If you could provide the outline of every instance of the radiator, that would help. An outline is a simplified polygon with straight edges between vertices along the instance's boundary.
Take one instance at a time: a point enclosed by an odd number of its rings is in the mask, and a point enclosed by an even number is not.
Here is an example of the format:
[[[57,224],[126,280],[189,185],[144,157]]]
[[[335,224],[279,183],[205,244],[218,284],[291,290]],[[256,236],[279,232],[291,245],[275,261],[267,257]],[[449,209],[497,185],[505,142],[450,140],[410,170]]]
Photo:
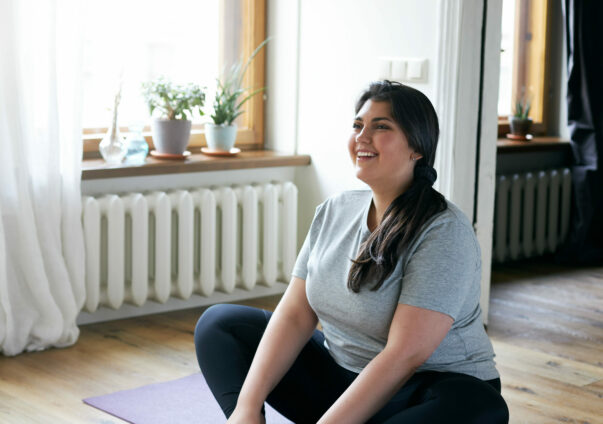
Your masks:
[[[271,287],[278,281],[288,281],[297,254],[297,187],[290,182],[269,184],[218,187],[143,193],[109,194],[98,197],[84,196],[82,215],[86,254],[86,298],[84,310],[90,313],[101,307],[116,309],[132,305],[140,307],[149,301],[164,303],[172,298],[187,299],[195,295],[210,298],[218,293],[232,293],[236,290],[253,291],[262,286]]]
[[[493,261],[498,263],[507,261],[533,257],[555,252],[567,235],[570,215],[571,181],[571,173],[568,168],[508,175],[497,175],[493,240]]]

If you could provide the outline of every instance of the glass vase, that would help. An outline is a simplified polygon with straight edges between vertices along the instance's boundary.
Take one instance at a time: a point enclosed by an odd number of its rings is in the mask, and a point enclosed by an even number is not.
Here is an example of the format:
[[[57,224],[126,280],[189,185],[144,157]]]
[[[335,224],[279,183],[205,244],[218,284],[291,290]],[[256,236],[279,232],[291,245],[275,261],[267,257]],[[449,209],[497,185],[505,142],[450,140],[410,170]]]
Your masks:
[[[122,162],[127,153],[127,146],[116,124],[114,124],[108,131],[104,138],[102,140],[99,145],[99,150],[104,160],[109,164],[118,164]]]
[[[134,164],[144,164],[149,151],[149,147],[142,133],[143,129],[143,125],[133,125],[128,127],[130,132],[126,140],[127,149],[126,162]]]

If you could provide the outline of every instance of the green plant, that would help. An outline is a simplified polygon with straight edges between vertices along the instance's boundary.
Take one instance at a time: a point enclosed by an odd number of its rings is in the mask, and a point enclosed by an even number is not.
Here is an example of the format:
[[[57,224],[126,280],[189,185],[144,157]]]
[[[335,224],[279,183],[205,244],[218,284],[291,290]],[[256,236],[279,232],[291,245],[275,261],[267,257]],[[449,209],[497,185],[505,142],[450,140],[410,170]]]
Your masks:
[[[516,101],[515,106],[515,111],[513,115],[516,118],[520,119],[525,120],[529,119],[529,114],[531,105],[530,104],[530,100],[525,98],[523,95],[521,98]]]
[[[251,62],[270,39],[266,39],[254,50],[247,61],[243,65],[240,60],[233,64],[228,72],[224,72],[222,78],[217,78],[217,90],[213,105],[214,113],[210,116],[214,124],[219,125],[225,124],[230,126],[236,118],[244,112],[241,108],[251,97],[265,90],[265,86],[250,92],[248,90],[241,87],[244,76]],[[249,93],[239,100],[247,91]]]
[[[205,102],[205,96],[204,89],[192,83],[181,85],[174,84],[162,77],[154,81],[146,82],[142,84],[142,92],[151,114],[156,110],[160,111],[162,116],[170,120],[174,120],[181,119],[185,120],[189,118],[187,112],[192,116],[194,109],[197,109],[200,115],[204,115],[202,108]]]

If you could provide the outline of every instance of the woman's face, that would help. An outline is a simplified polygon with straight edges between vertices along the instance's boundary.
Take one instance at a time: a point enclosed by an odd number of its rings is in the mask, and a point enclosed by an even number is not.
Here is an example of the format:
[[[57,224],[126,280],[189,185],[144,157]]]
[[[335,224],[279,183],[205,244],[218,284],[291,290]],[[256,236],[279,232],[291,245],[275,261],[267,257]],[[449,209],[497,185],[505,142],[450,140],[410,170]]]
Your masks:
[[[422,157],[411,149],[404,133],[391,115],[391,108],[389,102],[373,101],[369,99],[364,104],[354,119],[353,128],[348,144],[349,154],[355,166],[357,178],[369,185],[373,190],[393,192],[397,195],[406,190],[411,185],[415,163],[412,159],[418,160]]]

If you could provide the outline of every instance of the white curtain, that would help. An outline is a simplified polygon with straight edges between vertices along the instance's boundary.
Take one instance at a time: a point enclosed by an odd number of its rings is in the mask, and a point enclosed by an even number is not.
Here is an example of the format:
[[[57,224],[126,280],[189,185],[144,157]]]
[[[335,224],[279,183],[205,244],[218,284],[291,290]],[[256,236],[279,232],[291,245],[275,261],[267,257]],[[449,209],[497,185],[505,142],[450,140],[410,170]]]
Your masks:
[[[75,321],[84,301],[84,247],[81,220],[80,180],[82,147],[80,122],[82,37],[78,0],[0,0],[0,352],[6,355],[15,355],[21,352],[73,344],[80,334]]]

